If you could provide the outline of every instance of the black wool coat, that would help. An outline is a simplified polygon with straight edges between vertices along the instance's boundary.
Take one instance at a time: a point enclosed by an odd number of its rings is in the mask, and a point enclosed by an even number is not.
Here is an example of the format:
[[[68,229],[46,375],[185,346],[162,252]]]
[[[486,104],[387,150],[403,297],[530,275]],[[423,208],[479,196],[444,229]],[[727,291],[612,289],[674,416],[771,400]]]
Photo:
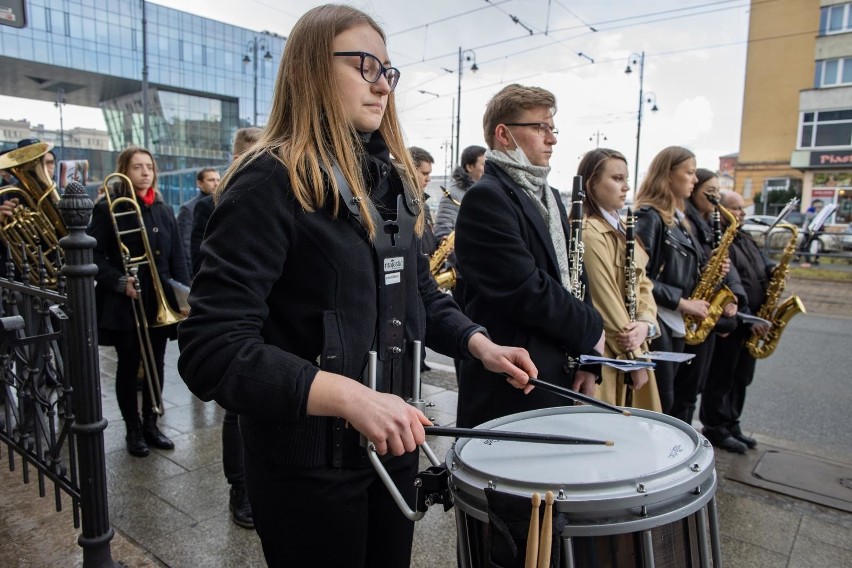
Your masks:
[[[332,465],[332,435],[336,419],[306,415],[307,400],[314,378],[320,369],[360,380],[376,335],[379,305],[377,266],[370,239],[357,219],[341,204],[336,218],[332,210],[337,196],[329,192],[325,207],[309,213],[294,198],[288,170],[271,155],[263,155],[234,174],[211,215],[201,247],[202,261],[190,294],[191,316],[179,325],[179,372],[191,391],[204,400],[214,400],[240,415],[240,430],[247,447],[271,462],[300,468]],[[479,328],[460,312],[450,296],[439,291],[428,270],[428,260],[420,251],[420,240],[414,239],[405,257],[400,284],[405,287],[405,377],[411,377],[411,341],[419,339],[439,352],[458,357],[467,356],[466,341]],[[379,136],[373,135],[365,173],[372,196],[393,196],[380,202],[391,203],[402,192],[402,183]]]
[[[465,312],[471,318],[487,328],[495,343],[527,348],[539,372],[539,378],[568,387],[572,386],[574,373],[566,367],[569,358],[591,353],[603,330],[602,318],[592,305],[591,293],[587,290],[584,301],[578,300],[563,286],[555,251],[547,225],[530,197],[500,168],[487,160],[483,177],[466,192],[456,223],[456,257],[461,275],[465,282]],[[479,361],[461,361],[459,378],[458,426],[470,427],[495,418],[523,411],[571,404],[567,400],[537,388],[527,395],[512,387],[501,377],[485,369]],[[557,193],[553,189],[567,243],[570,233],[565,209]]]
[[[136,328],[131,298],[114,289],[125,272],[106,198],[95,204],[87,233],[96,239],[97,243],[93,252],[94,260],[98,267],[96,293],[99,335],[99,345],[113,345],[112,333],[130,331]],[[140,203],[142,218],[163,291],[172,309],[179,312],[178,304],[168,280],[173,279],[186,285],[190,282],[178,228],[172,208],[158,195],[150,207]],[[138,273],[142,296],[149,322],[153,322],[157,307],[150,272],[144,265]],[[140,255],[143,251],[141,233],[123,235],[123,241],[133,255]],[[122,231],[137,227],[136,215],[118,217],[119,227]],[[176,328],[172,326],[170,339],[176,338]],[[130,206],[119,204],[116,209],[123,210]]]

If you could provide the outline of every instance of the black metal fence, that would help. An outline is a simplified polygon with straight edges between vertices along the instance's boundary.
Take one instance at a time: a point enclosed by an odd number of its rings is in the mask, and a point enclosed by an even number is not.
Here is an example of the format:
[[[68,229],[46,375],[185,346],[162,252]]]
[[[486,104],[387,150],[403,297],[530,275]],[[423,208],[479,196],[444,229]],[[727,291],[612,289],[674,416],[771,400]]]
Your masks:
[[[83,567],[117,567],[111,556],[110,542],[114,534],[109,522],[103,432],[107,424],[102,415],[94,291],[94,277],[98,269],[91,259],[95,241],[85,233],[92,209],[92,202],[80,184],[70,184],[61,198],[59,208],[70,234],[59,241],[66,258],[56,290],[47,290],[44,269],[40,282],[30,282],[28,266],[18,273],[11,262],[7,262],[7,278],[0,279],[0,447],[6,446],[10,470],[17,470],[19,461],[24,483],[29,483],[34,469],[41,497],[46,495],[46,482],[51,482],[57,511],[63,508],[62,492],[70,497],[74,526],[82,529],[78,541],[83,550]]]

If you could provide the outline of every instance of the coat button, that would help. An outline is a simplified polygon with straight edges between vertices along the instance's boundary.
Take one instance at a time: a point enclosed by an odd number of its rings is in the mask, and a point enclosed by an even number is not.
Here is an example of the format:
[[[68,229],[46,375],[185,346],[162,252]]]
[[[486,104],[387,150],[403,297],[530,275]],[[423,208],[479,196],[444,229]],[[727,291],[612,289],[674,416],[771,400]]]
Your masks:
[[[160,256],[160,250],[155,250],[154,252],[155,256]]]

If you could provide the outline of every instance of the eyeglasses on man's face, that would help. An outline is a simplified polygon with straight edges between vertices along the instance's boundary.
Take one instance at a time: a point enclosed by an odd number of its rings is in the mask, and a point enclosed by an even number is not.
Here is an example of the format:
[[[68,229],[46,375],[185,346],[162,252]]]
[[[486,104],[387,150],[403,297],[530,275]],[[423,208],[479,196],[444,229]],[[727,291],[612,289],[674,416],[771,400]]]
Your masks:
[[[385,67],[377,57],[369,53],[360,51],[346,51],[344,52],[334,52],[333,56],[356,56],[360,57],[360,70],[362,78],[369,83],[376,83],[384,74],[391,92],[395,89],[400,77],[400,71],[394,67]]]
[[[535,127],[540,135],[543,137],[550,135],[557,137],[559,133],[559,129],[552,126],[546,123],[505,123],[505,126]]]

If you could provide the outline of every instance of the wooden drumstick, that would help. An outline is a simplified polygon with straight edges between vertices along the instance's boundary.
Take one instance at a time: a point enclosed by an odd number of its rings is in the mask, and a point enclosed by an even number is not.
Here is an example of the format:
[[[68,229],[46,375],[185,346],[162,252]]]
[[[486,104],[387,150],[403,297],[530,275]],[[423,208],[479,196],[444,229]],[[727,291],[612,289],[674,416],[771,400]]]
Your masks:
[[[525,568],[537,568],[537,557],[539,542],[539,510],[541,502],[541,496],[537,492],[532,494],[532,508],[529,527],[525,563]]]
[[[552,540],[552,507],[554,500],[554,496],[552,491],[547,491],[545,498],[545,502],[544,519],[542,523],[541,535],[539,544],[538,559],[538,563],[537,568],[548,568],[550,563]]]

